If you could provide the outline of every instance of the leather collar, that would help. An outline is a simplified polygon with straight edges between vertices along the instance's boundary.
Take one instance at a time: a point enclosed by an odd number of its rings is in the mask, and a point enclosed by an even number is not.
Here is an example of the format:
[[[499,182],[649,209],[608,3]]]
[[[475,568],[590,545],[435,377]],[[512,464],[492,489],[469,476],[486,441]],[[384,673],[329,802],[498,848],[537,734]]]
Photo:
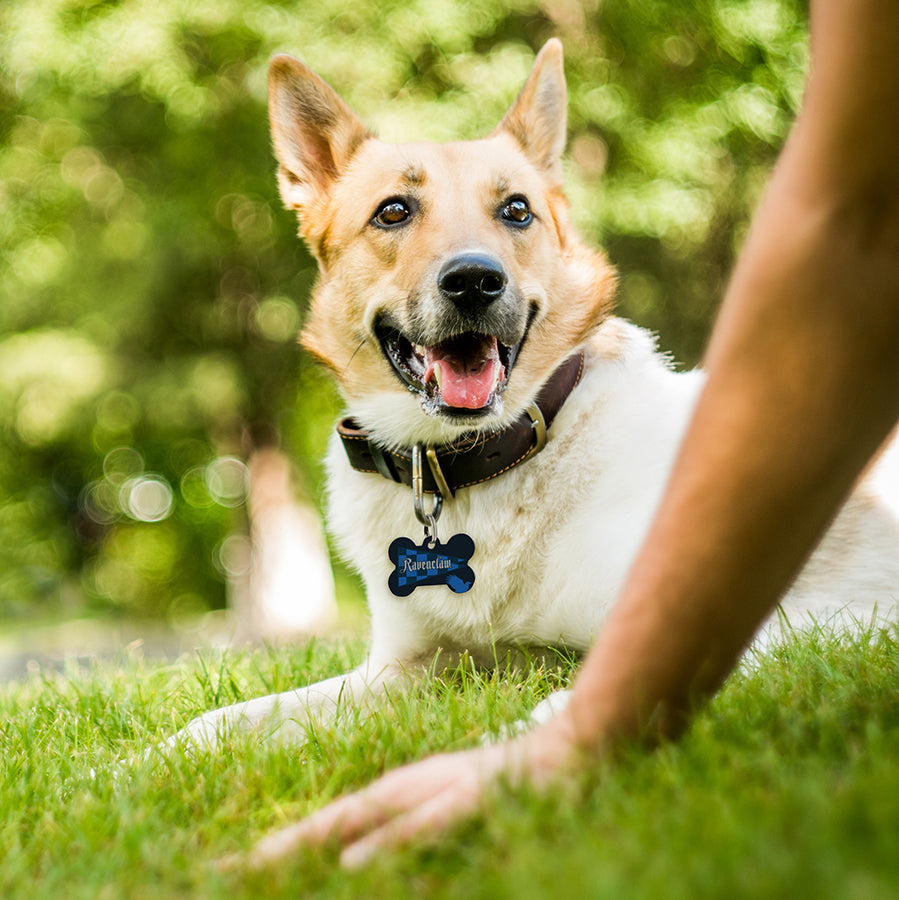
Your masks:
[[[546,432],[569,395],[582,376],[584,353],[577,353],[559,366],[540,390],[532,406],[509,426],[491,434],[473,434],[464,436],[453,443],[435,448],[425,448],[428,466],[421,466],[424,492],[453,495],[456,490],[489,480],[509,470],[541,450],[546,438]],[[378,474],[390,480],[409,486],[413,484],[412,450],[392,450],[378,446],[371,439],[370,433],[360,428],[352,418],[345,418],[338,425],[337,429],[352,467],[357,471]]]

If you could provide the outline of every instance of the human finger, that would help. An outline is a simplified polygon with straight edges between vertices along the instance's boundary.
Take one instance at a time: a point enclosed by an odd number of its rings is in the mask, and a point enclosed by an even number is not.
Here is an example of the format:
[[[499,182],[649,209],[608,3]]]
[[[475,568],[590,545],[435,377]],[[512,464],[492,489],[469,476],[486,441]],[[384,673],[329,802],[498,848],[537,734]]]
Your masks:
[[[368,864],[380,851],[396,849],[414,842],[427,842],[473,814],[479,807],[484,795],[484,783],[474,777],[462,783],[463,779],[446,786],[433,795],[411,808],[409,812],[396,816],[348,845],[339,858],[341,866],[348,869],[356,869]]]
[[[300,848],[321,846],[332,840],[341,844],[351,841],[371,828],[377,828],[400,811],[374,799],[377,792],[370,789],[378,786],[377,782],[369,788],[340,798],[302,820],[277,830],[260,839],[244,857],[232,857],[224,860],[221,868],[233,868],[262,869],[297,852]]]

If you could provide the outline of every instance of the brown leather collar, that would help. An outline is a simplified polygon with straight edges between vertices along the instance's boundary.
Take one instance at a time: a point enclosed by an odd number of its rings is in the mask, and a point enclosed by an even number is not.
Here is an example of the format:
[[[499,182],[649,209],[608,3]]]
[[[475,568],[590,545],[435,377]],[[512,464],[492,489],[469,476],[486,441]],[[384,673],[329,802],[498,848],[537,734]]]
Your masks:
[[[430,493],[454,494],[456,490],[491,479],[509,470],[542,449],[548,428],[582,375],[584,359],[583,353],[578,353],[561,364],[553,373],[538,394],[535,403],[506,429],[490,434],[473,434],[438,448],[425,448],[428,465],[422,466],[423,490]],[[370,433],[360,428],[352,418],[344,418],[337,429],[352,467],[358,471],[381,475],[390,480],[412,487],[413,472],[412,451],[395,451],[380,447],[372,441]]]

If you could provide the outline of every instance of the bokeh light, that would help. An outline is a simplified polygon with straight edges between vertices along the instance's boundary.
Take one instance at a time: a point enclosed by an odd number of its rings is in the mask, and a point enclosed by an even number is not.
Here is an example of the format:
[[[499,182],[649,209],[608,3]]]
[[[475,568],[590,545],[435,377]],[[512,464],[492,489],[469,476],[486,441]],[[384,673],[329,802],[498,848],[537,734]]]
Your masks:
[[[125,482],[118,493],[123,510],[134,519],[145,522],[158,522],[168,518],[172,511],[174,499],[172,489],[166,480],[159,476],[149,475],[142,475]]]
[[[220,505],[231,508],[239,506],[245,502],[248,486],[249,478],[247,466],[240,459],[233,457],[220,457],[212,462],[206,469],[205,476],[205,482],[212,498]]]

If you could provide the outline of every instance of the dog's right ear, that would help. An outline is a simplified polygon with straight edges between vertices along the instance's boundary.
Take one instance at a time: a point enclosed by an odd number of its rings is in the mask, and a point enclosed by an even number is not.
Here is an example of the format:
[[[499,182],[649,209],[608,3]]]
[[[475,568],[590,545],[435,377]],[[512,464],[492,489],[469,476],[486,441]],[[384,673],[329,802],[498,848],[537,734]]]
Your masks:
[[[287,207],[301,212],[323,196],[363,141],[372,136],[346,104],[328,84],[297,59],[284,54],[273,57],[269,66],[269,111],[274,147],[279,163],[278,181],[282,197]]]

